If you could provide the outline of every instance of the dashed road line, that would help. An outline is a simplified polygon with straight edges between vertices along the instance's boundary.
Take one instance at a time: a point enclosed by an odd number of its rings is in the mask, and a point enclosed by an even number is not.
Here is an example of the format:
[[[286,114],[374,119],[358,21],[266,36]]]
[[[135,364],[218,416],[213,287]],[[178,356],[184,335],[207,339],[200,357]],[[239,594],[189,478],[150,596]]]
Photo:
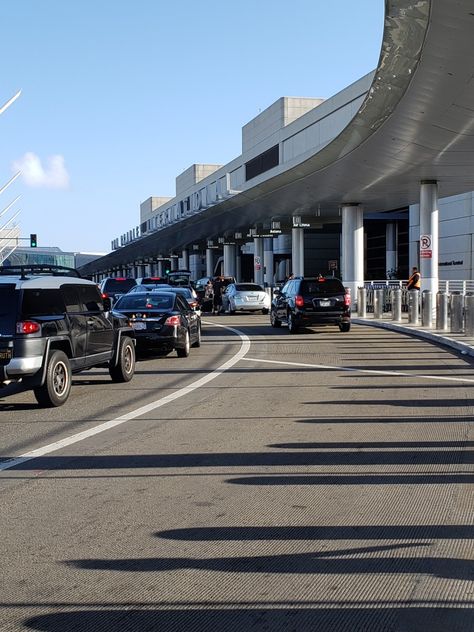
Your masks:
[[[251,345],[249,337],[242,332],[229,326],[212,323],[215,327],[221,327],[236,334],[241,340],[241,346],[238,352],[227,361],[217,368],[188,386],[184,387],[173,393],[152,402],[121,416],[84,431],[75,434],[71,436],[0,463],[0,471],[7,470],[33,459],[46,455],[116,427],[152,411],[167,404],[193,392],[221,375],[245,357],[249,350]]]

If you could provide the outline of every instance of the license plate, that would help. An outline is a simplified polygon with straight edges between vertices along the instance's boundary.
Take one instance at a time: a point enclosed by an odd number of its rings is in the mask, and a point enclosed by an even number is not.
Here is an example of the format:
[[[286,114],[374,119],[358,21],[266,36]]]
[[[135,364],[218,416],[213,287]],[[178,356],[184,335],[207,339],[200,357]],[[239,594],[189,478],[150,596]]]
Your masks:
[[[258,296],[248,296],[247,299],[248,301],[253,302],[258,301]]]
[[[9,360],[12,358],[12,350],[11,348],[7,348],[5,349],[1,349],[0,352],[0,361]]]
[[[146,323],[140,322],[132,322],[131,324],[133,329],[136,330],[145,330],[146,328]]]
[[[331,303],[329,300],[321,300],[320,302],[320,306],[323,307],[329,307]]]

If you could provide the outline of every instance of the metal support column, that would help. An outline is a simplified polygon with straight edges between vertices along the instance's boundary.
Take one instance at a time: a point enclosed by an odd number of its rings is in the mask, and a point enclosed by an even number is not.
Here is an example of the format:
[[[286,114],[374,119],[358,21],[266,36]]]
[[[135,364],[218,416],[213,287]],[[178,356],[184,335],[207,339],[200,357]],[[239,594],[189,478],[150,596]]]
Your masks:
[[[223,247],[224,269],[224,276],[229,276],[236,277],[236,244],[224,244]]]
[[[420,262],[421,284],[422,290],[427,290],[431,291],[433,296],[438,292],[438,189],[436,181],[422,181],[420,188]]]
[[[207,248],[206,251],[206,276],[213,276],[214,270],[214,249],[212,248]]]
[[[274,269],[273,238],[264,238],[264,281],[266,286],[273,286]]]
[[[292,273],[296,276],[304,276],[304,229],[300,227],[292,227]]]
[[[264,280],[264,246],[262,237],[254,237],[254,282],[259,284],[263,286]]]
[[[182,262],[182,269],[189,269],[189,252],[187,248],[186,248],[182,250],[182,258],[181,256]]]
[[[357,293],[357,288],[364,286],[364,240],[363,217],[363,209],[361,205],[357,204],[343,204],[341,208],[342,218],[342,238],[341,242],[342,278],[344,285],[350,289],[352,300],[354,306]]]

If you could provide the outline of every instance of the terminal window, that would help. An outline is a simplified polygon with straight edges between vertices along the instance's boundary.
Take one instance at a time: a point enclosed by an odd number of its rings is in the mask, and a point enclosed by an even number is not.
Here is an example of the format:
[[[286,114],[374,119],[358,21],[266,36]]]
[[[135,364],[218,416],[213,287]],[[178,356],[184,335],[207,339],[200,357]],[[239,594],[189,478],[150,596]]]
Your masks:
[[[271,169],[279,164],[279,146],[276,145],[249,161],[245,164],[246,174],[246,181],[250,180],[258,175]]]

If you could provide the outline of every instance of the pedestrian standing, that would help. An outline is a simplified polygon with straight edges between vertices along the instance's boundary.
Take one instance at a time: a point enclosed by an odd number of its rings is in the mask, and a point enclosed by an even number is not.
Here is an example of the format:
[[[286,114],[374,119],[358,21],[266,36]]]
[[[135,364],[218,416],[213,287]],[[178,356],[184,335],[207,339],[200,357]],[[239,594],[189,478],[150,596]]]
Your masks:
[[[217,277],[213,283],[213,313],[217,314],[221,311],[222,301],[223,281],[222,277]]]
[[[407,283],[407,290],[418,290],[418,292],[421,288],[421,275],[416,266],[415,265],[412,269],[412,273]]]

